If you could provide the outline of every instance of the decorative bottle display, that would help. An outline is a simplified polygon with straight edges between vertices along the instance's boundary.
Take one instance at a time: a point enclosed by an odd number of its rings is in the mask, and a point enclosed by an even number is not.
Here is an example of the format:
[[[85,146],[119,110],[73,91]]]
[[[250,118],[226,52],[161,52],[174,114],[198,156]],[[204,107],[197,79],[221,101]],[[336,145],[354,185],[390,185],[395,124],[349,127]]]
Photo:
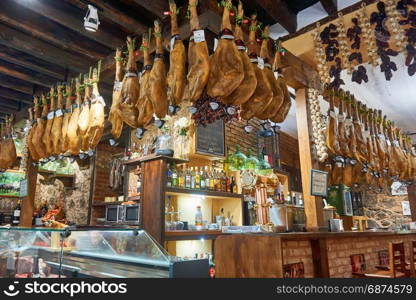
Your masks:
[[[229,176],[225,171],[220,169],[210,168],[208,166],[200,167],[190,167],[186,165],[182,167],[177,167],[175,163],[168,165],[168,169],[166,173],[167,179],[167,187],[197,190],[206,190],[224,192],[233,193],[237,193],[237,188],[234,176]]]

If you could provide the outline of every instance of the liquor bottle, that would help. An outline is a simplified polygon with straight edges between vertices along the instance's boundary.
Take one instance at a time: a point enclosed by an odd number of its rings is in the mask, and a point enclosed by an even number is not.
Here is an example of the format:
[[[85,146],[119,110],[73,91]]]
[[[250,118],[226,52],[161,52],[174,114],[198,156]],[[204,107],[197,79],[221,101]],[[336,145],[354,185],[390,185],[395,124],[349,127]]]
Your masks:
[[[195,170],[195,189],[199,189],[197,190],[201,189],[201,180],[200,173],[198,167],[196,167]]]
[[[190,189],[191,187],[191,174],[189,169],[190,168],[186,169],[185,174],[185,188]]]
[[[14,210],[12,218],[12,225],[14,226],[18,226],[20,222],[20,218],[21,210],[20,200],[19,200]]]
[[[228,176],[226,176],[226,191],[230,193],[232,192],[231,189],[231,178]]]
[[[171,186],[173,187],[177,187],[178,185],[178,174],[177,169],[175,164],[173,164],[172,169],[173,167],[172,172],[172,182]]]
[[[205,168],[205,175],[204,173],[205,181],[205,189],[208,190],[210,189],[210,179],[208,167],[207,165]]]
[[[212,171],[215,173],[213,173],[214,179],[214,190],[216,191],[220,191],[221,189],[221,185],[219,175],[217,171],[217,170]]]
[[[197,206],[197,210],[195,216],[195,226],[202,226],[203,224],[203,217],[202,213],[201,206]]]
[[[236,183],[234,178],[232,175],[231,180],[230,187],[230,191],[231,193],[235,193],[237,192],[236,189]]]
[[[214,175],[215,175],[214,171],[211,167],[211,170],[209,174],[209,178],[210,182],[209,187],[210,190],[215,190],[215,179]]]
[[[167,170],[167,185],[168,187],[172,187],[172,171],[171,166],[169,163]]]
[[[33,259],[33,266],[32,273],[31,277],[34,278],[40,278],[39,263],[39,257],[37,256],[36,255]]]
[[[224,171],[221,171],[220,181],[221,189],[222,192],[227,192],[227,177]]]
[[[195,173],[193,167],[191,167],[190,170],[190,187],[191,189],[195,189]]]
[[[179,188],[183,188],[185,187],[184,184],[185,180],[184,179],[183,169],[180,169],[178,172],[178,186]]]
[[[205,190],[206,188],[205,175],[204,168],[201,167],[200,174],[200,188],[201,190]]]

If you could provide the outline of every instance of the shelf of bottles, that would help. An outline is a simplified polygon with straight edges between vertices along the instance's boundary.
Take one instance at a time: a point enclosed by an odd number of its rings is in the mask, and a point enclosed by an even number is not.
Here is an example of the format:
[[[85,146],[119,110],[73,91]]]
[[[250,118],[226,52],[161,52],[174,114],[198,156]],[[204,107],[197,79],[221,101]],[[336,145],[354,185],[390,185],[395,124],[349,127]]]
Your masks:
[[[174,163],[168,165],[167,176],[167,183],[166,192],[173,194],[190,194],[201,195],[224,198],[240,198],[244,197],[238,192],[235,176],[226,175],[226,171],[206,166],[198,167],[189,167],[185,164],[180,166]]]

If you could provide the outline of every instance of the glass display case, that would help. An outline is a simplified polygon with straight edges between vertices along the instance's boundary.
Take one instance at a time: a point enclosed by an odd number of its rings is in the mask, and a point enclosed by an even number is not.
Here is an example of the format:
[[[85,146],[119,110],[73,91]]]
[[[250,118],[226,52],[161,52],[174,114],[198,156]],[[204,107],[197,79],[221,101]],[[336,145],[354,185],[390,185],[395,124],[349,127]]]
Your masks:
[[[188,278],[197,277],[209,277],[209,261],[205,259],[185,260],[171,256],[149,235],[143,230],[127,228],[113,229],[75,229],[25,228],[15,228],[0,228],[0,277],[19,278],[52,278],[56,277],[69,278],[79,277],[86,278],[96,277],[105,278],[157,278],[184,277]]]

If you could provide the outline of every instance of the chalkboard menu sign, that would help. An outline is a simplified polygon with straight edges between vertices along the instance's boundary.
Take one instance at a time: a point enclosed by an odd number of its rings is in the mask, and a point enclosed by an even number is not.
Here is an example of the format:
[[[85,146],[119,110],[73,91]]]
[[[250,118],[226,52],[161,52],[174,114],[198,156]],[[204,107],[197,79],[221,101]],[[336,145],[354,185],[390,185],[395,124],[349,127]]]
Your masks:
[[[224,121],[220,120],[215,121],[215,122],[204,127],[200,125],[196,127],[195,140],[195,147],[196,153],[200,154],[216,156],[225,156],[225,140]]]
[[[327,197],[327,192],[328,172],[317,170],[312,169],[311,172],[311,195],[323,197]]]

